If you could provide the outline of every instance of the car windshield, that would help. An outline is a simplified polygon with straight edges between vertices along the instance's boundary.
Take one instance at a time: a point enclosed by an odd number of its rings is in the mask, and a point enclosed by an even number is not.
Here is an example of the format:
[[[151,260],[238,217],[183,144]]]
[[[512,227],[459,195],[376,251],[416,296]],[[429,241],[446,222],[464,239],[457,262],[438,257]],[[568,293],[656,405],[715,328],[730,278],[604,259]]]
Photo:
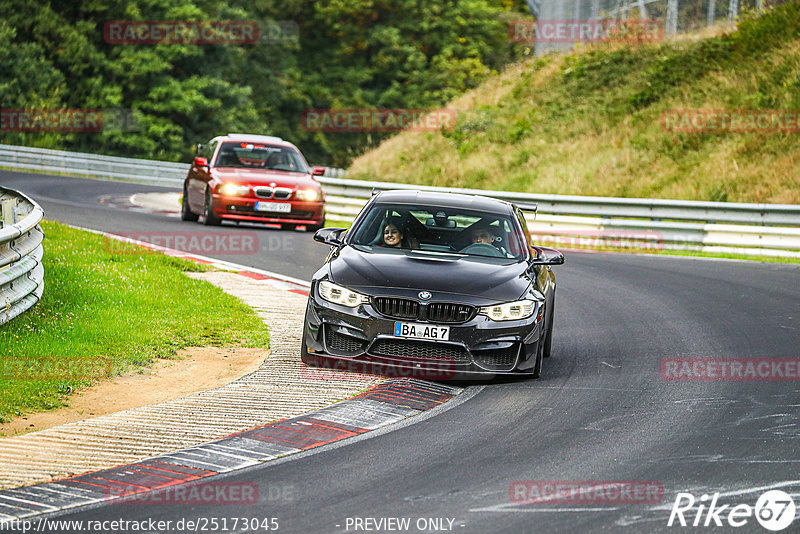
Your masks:
[[[249,168],[308,173],[308,168],[302,157],[298,152],[291,148],[264,144],[243,142],[227,142],[222,144],[216,159],[215,167]]]
[[[397,248],[435,254],[455,254],[491,258],[521,260],[526,257],[526,241],[521,230],[508,215],[480,212],[458,208],[446,207],[398,205],[376,203],[370,210],[352,234],[350,244],[361,250],[377,250]]]

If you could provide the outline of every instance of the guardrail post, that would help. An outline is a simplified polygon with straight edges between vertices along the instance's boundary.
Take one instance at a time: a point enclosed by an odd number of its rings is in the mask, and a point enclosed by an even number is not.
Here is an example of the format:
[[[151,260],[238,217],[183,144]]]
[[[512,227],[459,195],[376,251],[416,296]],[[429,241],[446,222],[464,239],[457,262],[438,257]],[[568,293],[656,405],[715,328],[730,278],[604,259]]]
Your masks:
[[[673,36],[677,34],[678,20],[678,0],[668,0],[666,22],[666,34]]]
[[[738,4],[738,0],[730,0],[729,7],[729,24],[735,24],[739,6]]]
[[[14,199],[9,198],[0,200],[0,228],[10,226],[17,223],[17,215],[14,204],[15,204]]]

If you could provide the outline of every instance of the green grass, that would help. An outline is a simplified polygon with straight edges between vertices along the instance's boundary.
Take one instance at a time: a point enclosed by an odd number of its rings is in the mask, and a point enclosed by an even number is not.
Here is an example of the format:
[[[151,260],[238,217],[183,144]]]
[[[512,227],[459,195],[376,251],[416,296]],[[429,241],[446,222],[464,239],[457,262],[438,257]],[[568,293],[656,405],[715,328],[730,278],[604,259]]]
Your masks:
[[[45,291],[39,304],[0,329],[0,420],[4,422],[29,412],[53,409],[64,405],[70,394],[105,377],[148,368],[158,358],[174,358],[178,350],[191,346],[227,346],[268,347],[269,338],[266,326],[248,306],[209,283],[190,279],[183,272],[207,270],[205,266],[155,253],[52,222],[44,222],[42,226],[46,234],[44,247]]]
[[[655,251],[651,250],[641,249],[598,247],[590,248],[578,249],[589,252],[605,252],[639,254],[679,256],[704,258],[721,259],[774,263],[785,263],[796,264],[800,263],[800,258],[747,255],[730,253],[719,253],[685,250],[676,250],[664,249]],[[568,255],[576,251],[567,249],[563,252]]]
[[[773,109],[796,112],[800,107],[800,2],[792,2],[740,20],[737,31],[704,37],[690,36],[655,44],[586,46],[570,55],[534,58],[516,65],[447,105],[459,114],[453,131],[400,133],[352,162],[349,178],[454,187],[541,193],[745,202],[800,203],[800,144],[796,133],[677,133],[661,127],[662,113],[676,109],[745,110]]]
[[[800,263],[800,258],[790,258],[766,256],[752,256],[728,253],[713,253],[697,251],[677,251],[665,250],[658,253],[663,254],[679,256],[687,256],[696,257],[738,260],[774,263]]]

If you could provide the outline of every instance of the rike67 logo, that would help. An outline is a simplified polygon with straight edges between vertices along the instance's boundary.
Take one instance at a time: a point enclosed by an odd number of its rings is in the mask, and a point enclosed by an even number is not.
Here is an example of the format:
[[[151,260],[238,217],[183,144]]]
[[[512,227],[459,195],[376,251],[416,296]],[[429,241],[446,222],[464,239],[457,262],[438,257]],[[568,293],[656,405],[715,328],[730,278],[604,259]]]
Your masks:
[[[667,526],[688,526],[701,527],[718,526],[741,527],[747,525],[754,517],[761,526],[770,531],[780,531],[785,529],[794,522],[796,511],[796,507],[792,496],[781,490],[771,490],[762,494],[758,499],[754,507],[748,504],[738,504],[734,506],[730,504],[718,504],[720,494],[716,493],[711,497],[705,493],[698,500],[691,493],[678,493],[674,502]]]

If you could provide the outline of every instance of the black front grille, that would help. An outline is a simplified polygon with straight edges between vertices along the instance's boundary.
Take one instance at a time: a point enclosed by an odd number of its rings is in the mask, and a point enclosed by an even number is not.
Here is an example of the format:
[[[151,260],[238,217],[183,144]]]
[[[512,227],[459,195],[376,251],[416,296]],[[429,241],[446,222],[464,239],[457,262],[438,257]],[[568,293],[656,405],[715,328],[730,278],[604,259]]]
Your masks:
[[[476,308],[472,306],[461,304],[437,303],[432,303],[427,305],[427,319],[432,322],[443,323],[459,323],[466,322],[474,318],[476,312]]]
[[[334,331],[329,327],[325,327],[326,339],[326,345],[328,349],[338,352],[360,352],[362,349],[363,341],[357,338]]]
[[[373,304],[377,311],[383,315],[394,318],[405,319],[417,319],[419,315],[419,303],[413,300],[408,299],[385,297],[377,297],[373,299]]]
[[[511,369],[515,364],[520,345],[516,343],[507,348],[473,351],[476,360],[480,365],[497,370],[506,369]]]
[[[270,187],[264,187],[261,186],[253,188],[254,193],[257,197],[269,199],[273,197],[273,189]]]
[[[279,200],[285,200],[289,199],[292,193],[292,190],[287,188],[276,188],[274,191],[274,199]]]
[[[370,355],[402,359],[425,360],[454,361],[469,361],[469,357],[464,348],[459,346],[446,344],[412,340],[404,340],[378,339],[373,345],[369,351]]]

